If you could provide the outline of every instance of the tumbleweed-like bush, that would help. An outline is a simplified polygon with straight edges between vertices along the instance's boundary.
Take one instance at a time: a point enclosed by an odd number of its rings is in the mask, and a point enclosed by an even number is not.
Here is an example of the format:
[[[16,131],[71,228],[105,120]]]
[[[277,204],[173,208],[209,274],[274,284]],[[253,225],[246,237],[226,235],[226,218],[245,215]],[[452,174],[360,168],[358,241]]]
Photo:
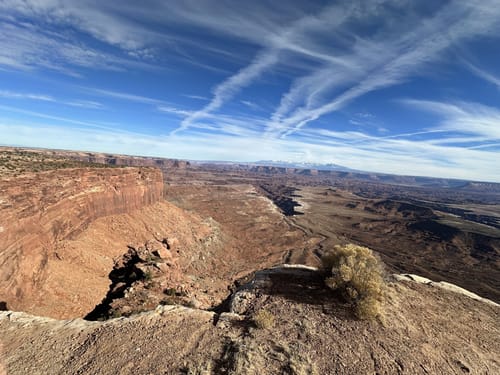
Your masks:
[[[328,287],[334,290],[339,290],[348,301],[353,304],[357,317],[361,319],[373,319],[382,315],[381,306],[383,302],[385,285],[383,274],[383,265],[379,258],[368,248],[352,244],[342,245],[344,246],[337,245],[322,257],[322,265],[327,275],[325,283]]]
[[[266,310],[260,310],[253,316],[253,320],[256,327],[260,329],[269,329],[273,327],[275,322],[275,318],[274,316],[270,311]]]

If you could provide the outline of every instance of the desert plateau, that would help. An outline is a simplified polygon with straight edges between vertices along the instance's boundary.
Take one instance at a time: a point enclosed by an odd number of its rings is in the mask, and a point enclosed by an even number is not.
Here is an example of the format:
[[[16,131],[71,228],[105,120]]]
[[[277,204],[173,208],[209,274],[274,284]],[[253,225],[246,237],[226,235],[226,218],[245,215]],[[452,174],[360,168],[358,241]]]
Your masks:
[[[164,159],[38,149],[1,148],[0,292],[1,370],[8,374],[278,374],[348,374],[361,373],[414,374],[461,373],[494,374],[499,372],[499,314],[500,190],[499,185],[437,180],[400,182],[397,177],[250,166],[187,162]],[[384,293],[380,314],[372,319],[357,319],[353,304],[342,293],[326,286],[322,261],[330,249],[350,243],[373,249],[383,263]]]

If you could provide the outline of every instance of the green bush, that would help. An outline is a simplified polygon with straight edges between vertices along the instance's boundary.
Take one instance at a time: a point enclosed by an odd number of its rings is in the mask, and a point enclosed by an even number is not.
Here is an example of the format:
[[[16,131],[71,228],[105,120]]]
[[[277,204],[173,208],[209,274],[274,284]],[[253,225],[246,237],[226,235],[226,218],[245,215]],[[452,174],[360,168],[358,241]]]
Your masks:
[[[373,319],[381,315],[381,305],[383,302],[385,294],[385,284],[383,276],[383,267],[382,263],[376,255],[368,248],[352,244],[348,244],[343,246],[336,246],[322,257],[322,265],[327,274],[325,284],[333,290],[340,290],[345,298],[353,304],[357,316],[361,319]]]

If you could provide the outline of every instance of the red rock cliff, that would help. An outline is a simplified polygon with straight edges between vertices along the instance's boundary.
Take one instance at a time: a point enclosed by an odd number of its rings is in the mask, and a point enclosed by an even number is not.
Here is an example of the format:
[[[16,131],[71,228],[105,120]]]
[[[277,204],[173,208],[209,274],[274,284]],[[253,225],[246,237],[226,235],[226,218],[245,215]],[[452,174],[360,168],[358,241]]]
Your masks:
[[[84,162],[121,166],[144,167],[152,167],[161,168],[164,172],[171,169],[185,169],[190,167],[190,162],[182,160],[161,158],[157,157],[132,156],[128,155],[110,154],[85,152],[69,151],[50,151],[46,150],[42,151],[34,150],[29,151],[46,153],[52,155]]]
[[[81,168],[35,173],[15,178],[0,179],[0,302],[6,302],[10,309],[22,308],[23,301],[36,292],[40,283],[45,277],[45,266],[50,256],[54,255],[54,246],[58,241],[75,236],[97,218],[109,215],[128,213],[161,200],[163,193],[163,180],[161,170],[152,168],[108,168],[101,169]]]

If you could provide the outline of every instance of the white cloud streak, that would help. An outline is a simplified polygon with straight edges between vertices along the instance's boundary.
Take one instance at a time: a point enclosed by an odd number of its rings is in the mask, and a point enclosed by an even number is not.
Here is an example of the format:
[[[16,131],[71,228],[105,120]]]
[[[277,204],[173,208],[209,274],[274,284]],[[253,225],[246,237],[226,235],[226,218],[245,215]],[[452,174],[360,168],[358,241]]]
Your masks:
[[[419,100],[407,100],[400,101],[410,107],[421,109],[425,111],[435,113],[442,117],[442,121],[437,127],[438,130],[470,135],[476,137],[483,138],[495,142],[500,140],[500,110],[477,103],[460,102],[456,103],[447,103]]]
[[[53,96],[40,94],[26,93],[15,92],[6,90],[0,90],[0,97],[11,99],[23,99],[36,100],[52,102],[56,100],[52,97]]]
[[[181,126],[172,133],[175,133],[188,129],[196,121],[204,118],[209,114],[220,108],[224,103],[234,97],[235,94],[245,86],[261,75],[264,70],[275,64],[278,60],[278,51],[267,52],[267,51],[260,55],[249,65],[217,86],[214,90],[214,95],[210,103],[201,110],[194,113],[182,121]]]
[[[146,104],[157,105],[167,104],[166,102],[160,99],[139,95],[133,94],[126,92],[117,91],[101,89],[97,88],[85,87],[81,86],[80,89],[86,92],[95,94],[96,95],[111,98],[128,101]]]
[[[488,82],[489,82],[494,85],[499,89],[500,89],[500,78],[499,78],[488,72],[484,70],[479,68],[476,66],[472,64],[467,62],[466,65],[474,74]]]
[[[347,66],[347,62],[329,54],[310,48],[310,40],[304,37],[305,32],[330,30],[339,25],[346,17],[346,10],[337,6],[329,6],[322,10],[318,16],[304,16],[293,22],[289,26],[271,30],[265,38],[259,40],[259,43],[264,43],[265,47],[248,65],[215,87],[211,102],[202,109],[182,121],[181,125],[174,133],[188,129],[193,123],[220,108],[226,102],[234,97],[240,90],[249,85],[256,79],[279,62],[279,58],[283,51],[298,53],[317,60],[326,61],[336,65]],[[260,30],[257,35],[261,34]]]
[[[118,130],[114,127],[111,127],[106,124],[100,124],[102,123],[74,119],[61,116],[48,114],[44,112],[40,112],[28,110],[10,106],[0,105],[0,109],[6,112],[16,113],[30,116],[31,117],[44,119],[59,123],[65,124],[69,124],[91,128],[95,129]],[[39,141],[39,139],[34,138],[35,141]]]
[[[101,103],[94,101],[77,99],[71,100],[65,100],[53,97],[54,96],[43,94],[17,92],[6,90],[0,90],[0,98],[12,99],[19,100],[30,100],[37,101],[48,102],[70,106],[91,109],[103,109],[106,107]]]
[[[453,44],[472,39],[478,36],[491,34],[499,27],[500,11],[491,1],[462,3],[454,1],[446,6],[430,19],[422,21],[416,29],[388,39],[385,34],[383,40],[363,41],[360,46],[354,45],[352,52],[347,58],[355,66],[361,68],[349,75],[342,72],[338,73],[338,67],[329,67],[296,80],[289,92],[283,96],[281,105],[273,115],[269,124],[269,132],[275,135],[287,136],[298,130],[307,124],[331,112],[339,110],[355,99],[372,91],[397,84],[418,73],[426,64],[439,58]],[[332,87],[341,85],[347,81],[355,83],[324,104],[315,105],[314,96],[322,95],[326,96]],[[297,107],[298,97],[307,104]],[[283,116],[290,108],[294,108],[287,116]],[[317,85],[323,80],[323,85]]]
[[[210,100],[208,97],[199,95],[195,95],[183,94],[182,96],[192,99],[201,100],[205,101]]]

